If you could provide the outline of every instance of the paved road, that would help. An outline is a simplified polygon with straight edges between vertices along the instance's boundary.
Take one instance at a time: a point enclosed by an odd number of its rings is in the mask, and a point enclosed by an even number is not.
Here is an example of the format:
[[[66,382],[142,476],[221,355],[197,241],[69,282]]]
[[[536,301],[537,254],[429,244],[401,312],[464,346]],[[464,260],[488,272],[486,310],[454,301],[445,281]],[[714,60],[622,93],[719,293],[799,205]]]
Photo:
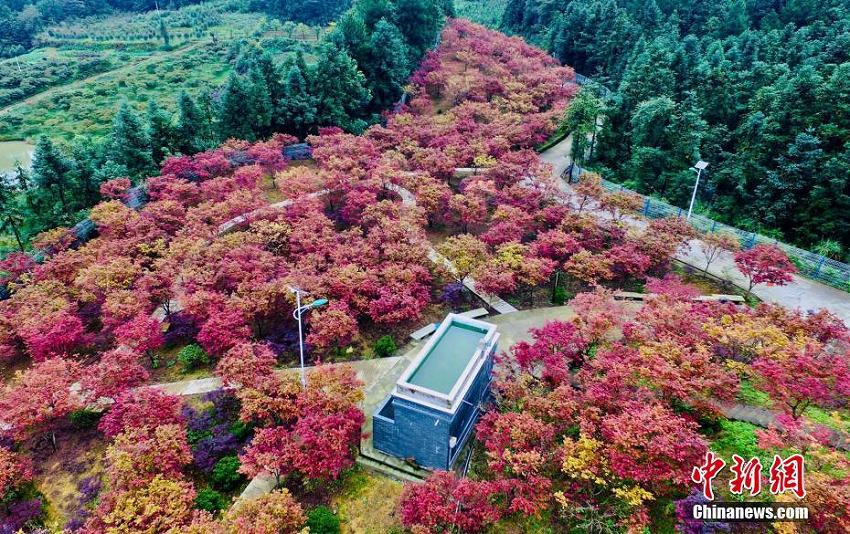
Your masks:
[[[793,281],[785,286],[756,286],[752,292],[763,301],[779,304],[792,308],[798,308],[804,311],[826,309],[841,318],[845,323],[850,324],[850,294],[835,288],[827,286],[800,276],[794,276]],[[570,185],[560,178],[562,172],[568,166],[572,141],[570,136],[563,141],[542,153],[540,158],[553,166],[553,173],[561,189],[569,194],[573,191]],[[731,282],[740,287],[746,288],[748,284],[735,265],[731,255],[726,253],[715,259],[709,269],[710,274]],[[679,253],[676,258],[685,263],[701,269],[705,264],[699,244],[699,240],[692,240],[690,249]],[[645,224],[643,220],[636,218],[626,218],[630,223],[637,226]]]

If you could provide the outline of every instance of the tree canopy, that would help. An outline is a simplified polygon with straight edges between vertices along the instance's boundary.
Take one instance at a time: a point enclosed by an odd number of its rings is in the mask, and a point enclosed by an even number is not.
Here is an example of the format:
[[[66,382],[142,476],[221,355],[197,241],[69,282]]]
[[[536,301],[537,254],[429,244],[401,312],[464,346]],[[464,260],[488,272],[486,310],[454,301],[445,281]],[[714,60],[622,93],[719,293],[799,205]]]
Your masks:
[[[541,0],[509,0],[501,26],[544,45],[556,58],[611,89],[594,159],[583,163],[603,172],[606,177],[686,207],[694,177],[689,168],[700,158],[711,163],[699,193],[697,210],[737,226],[770,234],[811,249],[826,239],[847,246],[850,242],[847,225],[836,224],[850,216],[850,190],[846,173],[850,140],[847,75],[850,71],[850,48],[838,45],[850,39],[850,9],[844,1],[763,2],[738,0],[632,2],[621,0],[573,0],[559,4]]]

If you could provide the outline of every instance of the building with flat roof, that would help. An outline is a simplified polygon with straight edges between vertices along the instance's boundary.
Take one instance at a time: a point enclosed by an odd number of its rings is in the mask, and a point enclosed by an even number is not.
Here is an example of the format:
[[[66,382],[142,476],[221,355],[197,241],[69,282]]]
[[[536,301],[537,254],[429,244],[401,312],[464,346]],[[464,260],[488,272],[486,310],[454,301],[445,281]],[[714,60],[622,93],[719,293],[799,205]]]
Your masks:
[[[373,414],[373,447],[381,451],[414,462],[420,466],[433,469],[450,469],[471,432],[489,392],[493,360],[499,336],[495,325],[455,314],[449,314],[399,379],[393,391]]]

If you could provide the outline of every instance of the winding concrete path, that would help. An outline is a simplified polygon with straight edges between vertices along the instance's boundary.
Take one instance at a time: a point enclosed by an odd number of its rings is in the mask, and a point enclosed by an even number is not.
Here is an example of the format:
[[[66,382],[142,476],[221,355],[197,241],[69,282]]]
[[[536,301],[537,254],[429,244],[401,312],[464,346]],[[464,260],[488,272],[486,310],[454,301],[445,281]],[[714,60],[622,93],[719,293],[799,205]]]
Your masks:
[[[804,311],[827,310],[839,317],[846,323],[850,325],[850,293],[795,275],[792,282],[784,286],[756,286],[752,292],[763,301],[783,305],[790,308],[797,308]],[[574,193],[573,188],[561,178],[561,173],[568,167],[571,151],[572,137],[567,138],[540,154],[542,160],[553,166],[553,175],[560,189],[569,195]],[[709,273],[743,288],[747,288],[748,282],[738,270],[730,253],[722,253],[712,264],[708,270]],[[701,270],[706,264],[702,254],[699,240],[691,240],[689,250],[680,251],[676,258],[686,264]],[[628,223],[638,228],[645,226],[646,220],[638,217],[625,217]],[[596,213],[602,217],[606,214]]]

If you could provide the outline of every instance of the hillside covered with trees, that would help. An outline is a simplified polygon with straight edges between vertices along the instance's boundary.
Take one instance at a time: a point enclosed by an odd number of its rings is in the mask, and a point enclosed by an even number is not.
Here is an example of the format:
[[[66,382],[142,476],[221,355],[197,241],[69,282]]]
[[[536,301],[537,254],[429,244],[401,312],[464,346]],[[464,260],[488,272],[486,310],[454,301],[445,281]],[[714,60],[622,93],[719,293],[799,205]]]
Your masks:
[[[697,210],[737,226],[771,235],[844,259],[850,241],[850,227],[844,223],[850,216],[850,118],[848,84],[850,72],[850,4],[843,0],[809,1],[712,0],[690,1],[571,0],[563,3],[544,0],[510,0],[503,15],[502,27],[539,43],[561,61],[613,91],[605,103],[604,124],[591,158],[579,157],[583,165],[599,169],[608,178],[687,207],[695,177],[689,167],[701,158],[711,163],[701,189]]]
[[[790,491],[778,492],[777,502],[810,504],[809,529],[829,534],[850,528],[850,461],[838,441],[850,428],[850,330],[830,311],[802,311],[735,298],[703,298],[704,288],[685,282],[672,265],[677,252],[694,244],[703,249],[707,263],[729,254],[754,285],[792,282],[793,266],[779,249],[765,245],[737,252],[735,239],[697,242],[694,229],[677,217],[632,223],[640,207],[632,194],[603,191],[597,176],[566,190],[533,148],[554,134],[562,117],[576,101],[575,71],[526,43],[461,19],[447,20],[438,48],[426,52],[409,78],[409,101],[358,134],[329,125],[306,137],[313,149],[310,161],[290,161],[283,152],[300,139],[281,132],[257,141],[231,139],[201,152],[168,156],[146,176],[149,203],[127,207],[128,177],[100,183],[90,216],[99,232],[82,243],[61,226],[36,238],[43,262],[14,252],[0,266],[11,295],[0,303],[0,532],[43,528],[97,534],[106,532],[295,534],[318,524],[338,533],[340,517],[326,507],[357,475],[365,385],[351,366],[385,358],[414,329],[452,312],[481,306],[463,283],[474,277],[477,287],[531,311],[542,302],[561,314],[503,351],[497,360],[492,396],[474,430],[468,473],[441,472],[374,498],[359,520],[387,526],[383,532],[622,532],[785,531],[779,523],[739,524],[694,522],[689,509],[707,502],[693,473],[710,451],[732,464],[733,455],[762,462],[765,480],[773,456],[797,452],[806,465],[805,501]],[[293,284],[318,306],[305,319],[309,363],[306,387],[297,377],[298,341]],[[768,491],[735,490],[728,469],[714,481],[718,497],[728,501],[774,499]],[[763,428],[730,418],[729,403],[761,408],[773,417]],[[168,393],[167,387],[190,374],[218,387],[202,395]],[[252,477],[265,477],[270,491],[254,498],[236,499]],[[614,300],[619,290],[643,291],[643,303]],[[363,3],[345,26],[367,27]],[[141,148],[127,161],[151,162]]]
[[[204,0],[170,0],[160,3],[155,0],[100,0],[81,2],[70,0],[41,0],[34,2],[23,0],[3,0],[0,4],[0,57],[12,57],[26,52],[31,48],[38,33],[51,25],[64,21],[119,12],[142,13],[163,9],[178,9],[185,6],[204,3]],[[351,6],[351,0],[253,0],[246,2],[233,3],[235,8],[246,12],[260,11],[283,20],[290,20],[307,24],[324,25],[333,20]]]
[[[36,145],[32,172],[20,168],[10,180],[0,181],[0,206],[6,216],[1,224],[6,249],[27,248],[33,235],[58,225],[71,225],[84,217],[87,209],[97,201],[100,184],[112,178],[126,177],[135,182],[153,173],[169,154],[192,154],[217,146],[228,139],[259,140],[278,132],[303,137],[325,126],[334,126],[358,133],[381,119],[381,112],[390,109],[402,95],[404,83],[427,49],[434,47],[443,20],[452,7],[441,0],[398,0],[394,2],[364,3],[345,12],[333,29],[311,46],[309,62],[300,48],[279,58],[264,40],[243,40],[228,48],[216,46],[230,72],[225,79],[199,90],[196,83],[185,87],[174,102],[151,91],[142,112],[125,100],[120,102],[106,134],[75,135],[69,142],[42,134]],[[103,105],[107,95],[94,99]],[[159,88],[159,80],[145,82]],[[191,63],[182,62],[191,71]],[[285,3],[292,10],[295,4]]]

